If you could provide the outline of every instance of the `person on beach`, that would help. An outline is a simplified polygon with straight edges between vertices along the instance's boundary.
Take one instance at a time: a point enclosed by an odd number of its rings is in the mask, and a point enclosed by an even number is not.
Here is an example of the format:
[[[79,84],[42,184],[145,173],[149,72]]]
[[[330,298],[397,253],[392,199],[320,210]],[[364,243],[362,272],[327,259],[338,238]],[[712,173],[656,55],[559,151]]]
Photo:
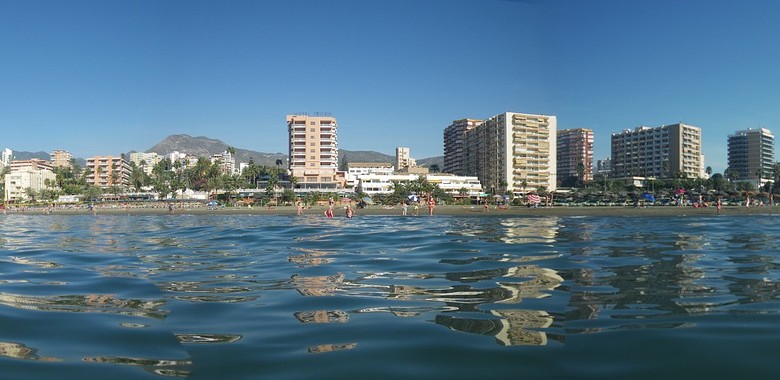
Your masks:
[[[327,218],[333,218],[333,211],[332,206],[328,206],[328,207],[324,213]]]
[[[303,215],[303,205],[301,200],[299,199],[297,199],[296,204],[296,214],[299,215]]]
[[[406,201],[402,201],[401,207],[402,209],[402,216],[407,216],[408,205]]]
[[[346,216],[349,220],[350,219],[353,217],[354,213],[353,209],[352,209],[351,205],[347,205],[346,210]]]
[[[720,213],[722,207],[722,204],[721,197],[718,197],[716,201],[716,204],[717,214],[721,214]]]
[[[169,214],[173,214],[174,210],[173,212],[173,207],[172,203],[168,202],[167,204],[168,212]]]
[[[434,198],[430,195],[428,197],[428,206],[429,216],[432,216],[433,214],[433,210],[435,207],[436,203]]]
[[[419,201],[415,201],[413,204],[413,208],[414,214],[415,216],[419,215]]]

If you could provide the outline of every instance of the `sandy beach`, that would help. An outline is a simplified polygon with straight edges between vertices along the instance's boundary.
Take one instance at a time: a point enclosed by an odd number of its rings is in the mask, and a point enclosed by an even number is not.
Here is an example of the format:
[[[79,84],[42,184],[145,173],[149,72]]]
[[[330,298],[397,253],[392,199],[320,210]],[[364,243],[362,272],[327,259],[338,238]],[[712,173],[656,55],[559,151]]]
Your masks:
[[[697,208],[686,206],[653,206],[636,208],[628,206],[590,207],[568,207],[564,206],[532,208],[517,206],[513,206],[506,209],[496,209],[492,206],[487,212],[481,206],[441,205],[434,208],[434,216],[613,216],[719,216],[715,207]],[[293,205],[270,208],[227,207],[210,210],[205,207],[196,207],[174,208],[173,215],[187,214],[205,215],[209,214],[224,215],[296,215],[296,209]],[[169,214],[168,208],[142,208],[117,206],[97,208],[96,215],[138,215]],[[747,207],[741,206],[727,206],[721,210],[720,215],[727,216],[754,215],[773,215],[780,214],[780,207],[774,206]],[[55,208],[50,211],[44,208],[33,208],[25,210],[7,210],[7,215],[21,214],[38,215],[88,215],[93,212],[85,208]],[[372,205],[366,208],[355,210],[355,217],[367,215],[393,215],[402,216],[400,206],[388,207]],[[305,215],[324,215],[325,207],[314,207],[304,210]],[[334,218],[345,218],[345,206],[335,206]],[[418,217],[428,217],[427,207],[420,207]],[[409,208],[407,217],[415,217],[413,209]]]

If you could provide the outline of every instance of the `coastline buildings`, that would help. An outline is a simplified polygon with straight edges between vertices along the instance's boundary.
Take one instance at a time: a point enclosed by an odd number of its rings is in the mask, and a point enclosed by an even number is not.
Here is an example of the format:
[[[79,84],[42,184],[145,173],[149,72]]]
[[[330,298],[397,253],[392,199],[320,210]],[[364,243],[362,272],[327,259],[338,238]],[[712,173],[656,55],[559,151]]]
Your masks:
[[[463,140],[465,132],[474,128],[483,121],[482,120],[472,119],[462,119],[453,121],[451,125],[445,128],[443,135],[444,147],[444,153],[443,172],[459,175],[465,175],[464,148]]]
[[[738,131],[728,137],[727,143],[728,149],[728,176],[732,179],[754,181],[760,186],[768,180],[771,179],[774,165],[774,150],[773,135],[771,131],[765,128],[755,129],[750,128],[745,130]]]
[[[557,180],[559,185],[564,181],[572,177],[580,181],[591,181],[593,178],[593,142],[594,144],[593,130],[581,128],[561,130],[557,132]]]
[[[620,177],[695,178],[704,177],[703,155],[701,145],[701,128],[679,123],[655,128],[642,126],[635,129],[612,134],[611,141],[611,177],[622,178]]]
[[[10,171],[6,175],[4,180],[5,190],[4,192],[5,200],[9,202],[17,202],[31,199],[28,192],[37,193],[44,189],[52,187],[56,180],[56,176],[51,165],[47,161],[39,159],[30,159],[32,160],[12,161],[8,164]]]
[[[9,166],[11,162],[13,159],[13,152],[10,148],[5,148],[0,154],[0,168]]]
[[[552,116],[506,112],[490,118],[464,133],[464,159],[466,175],[477,175],[485,190],[495,193],[511,192],[516,193],[524,193],[542,188],[553,192],[557,186],[555,177],[556,163],[556,140],[557,118]]]
[[[50,155],[50,162],[53,167],[61,167],[66,168],[71,166],[71,160],[74,158],[70,152],[63,150],[54,150]]]
[[[129,163],[121,157],[107,156],[96,156],[87,159],[87,165],[86,172],[88,173],[86,180],[87,184],[103,188],[114,186],[118,186],[121,188],[128,188],[130,181],[130,173],[131,171]]]
[[[611,171],[611,158],[608,157],[603,159],[597,160],[596,169],[596,173],[601,175],[608,176],[610,175]]]
[[[336,119],[329,115],[319,115],[297,114],[286,116],[289,135],[289,168],[291,176],[297,183],[296,187],[304,191],[334,191],[344,186],[338,175],[338,158],[337,125]]]

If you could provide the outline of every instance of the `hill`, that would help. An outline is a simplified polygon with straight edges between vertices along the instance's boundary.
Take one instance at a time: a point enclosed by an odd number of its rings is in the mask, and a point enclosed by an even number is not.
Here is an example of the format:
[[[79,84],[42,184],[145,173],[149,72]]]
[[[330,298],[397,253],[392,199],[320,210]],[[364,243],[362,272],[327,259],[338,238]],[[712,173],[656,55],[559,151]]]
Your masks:
[[[184,134],[170,135],[151,148],[145,151],[149,153],[153,152],[162,155],[167,155],[176,151],[196,156],[210,157],[214,154],[222,153],[228,149],[229,145],[220,140],[210,138],[202,136],[194,137]],[[234,147],[236,152],[235,156],[236,162],[249,162],[251,158],[256,164],[270,166],[275,166],[276,160],[281,158],[285,163],[288,155],[281,153],[265,153]]]

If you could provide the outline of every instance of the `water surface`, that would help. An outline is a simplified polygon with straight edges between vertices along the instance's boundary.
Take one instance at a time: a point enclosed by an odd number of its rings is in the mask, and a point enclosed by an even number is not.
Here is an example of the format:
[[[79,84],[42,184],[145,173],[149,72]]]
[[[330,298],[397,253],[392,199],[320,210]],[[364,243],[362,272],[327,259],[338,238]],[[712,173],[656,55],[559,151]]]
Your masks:
[[[361,216],[351,220],[313,216],[202,215],[15,215],[0,216],[0,366],[4,379],[78,378],[149,379],[184,377],[195,379],[316,379],[480,378],[754,378],[775,376],[780,368],[775,357],[780,348],[778,241],[780,220],[773,216],[717,217],[435,217]]]

